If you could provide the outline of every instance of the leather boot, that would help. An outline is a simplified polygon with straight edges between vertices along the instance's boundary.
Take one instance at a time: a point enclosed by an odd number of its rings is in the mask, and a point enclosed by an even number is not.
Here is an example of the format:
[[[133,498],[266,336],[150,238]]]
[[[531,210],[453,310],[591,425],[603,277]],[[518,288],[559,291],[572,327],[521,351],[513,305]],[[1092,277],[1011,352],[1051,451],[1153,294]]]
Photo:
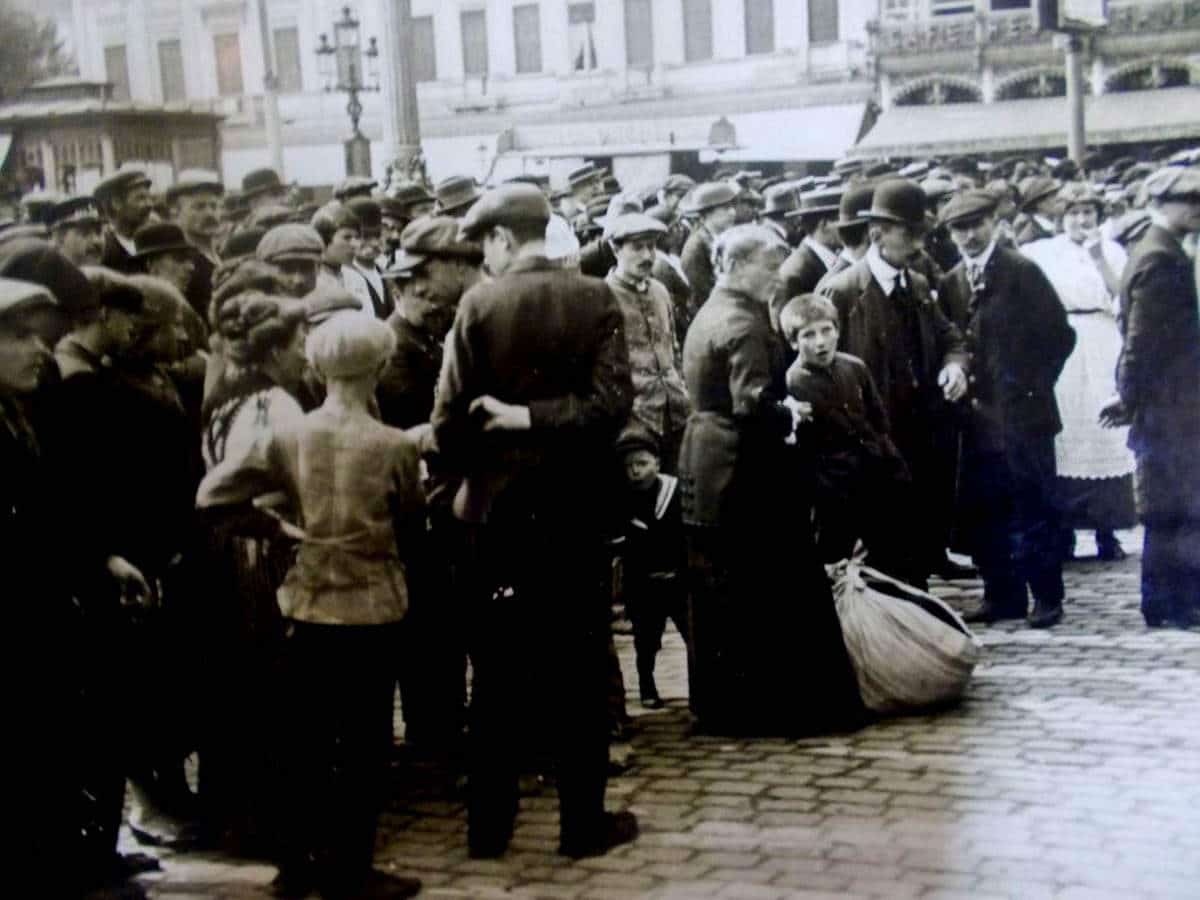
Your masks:
[[[1063,617],[1063,609],[1062,600],[1052,601],[1046,601],[1039,599],[1035,599],[1034,608],[1029,617],[1028,622],[1031,628],[1049,628],[1059,623]]]

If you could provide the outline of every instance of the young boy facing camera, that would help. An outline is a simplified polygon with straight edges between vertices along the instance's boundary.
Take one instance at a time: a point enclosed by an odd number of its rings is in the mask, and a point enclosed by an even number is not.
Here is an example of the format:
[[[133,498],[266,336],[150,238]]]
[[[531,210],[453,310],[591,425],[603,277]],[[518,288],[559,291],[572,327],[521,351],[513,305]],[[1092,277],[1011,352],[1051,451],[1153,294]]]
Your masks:
[[[807,293],[790,299],[780,314],[780,324],[786,339],[799,356],[786,373],[789,395],[812,408],[800,438],[810,445],[815,459],[815,501],[819,549],[826,563],[850,557],[859,538],[868,548],[870,565],[915,586],[925,588],[925,578],[900,518],[913,501],[910,475],[890,436],[887,416],[877,389],[866,365],[858,357],[836,351],[839,338],[838,313],[833,303],[825,297]]]

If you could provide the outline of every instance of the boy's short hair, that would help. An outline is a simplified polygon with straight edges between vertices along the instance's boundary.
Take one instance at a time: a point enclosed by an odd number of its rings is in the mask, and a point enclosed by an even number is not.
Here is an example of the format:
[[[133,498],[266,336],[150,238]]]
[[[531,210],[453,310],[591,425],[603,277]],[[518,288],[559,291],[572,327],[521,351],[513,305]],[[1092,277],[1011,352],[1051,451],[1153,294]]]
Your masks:
[[[396,337],[392,327],[370,315],[346,313],[332,316],[312,330],[306,340],[305,349],[306,357],[317,372],[327,378],[353,378],[376,372],[395,350]]]
[[[833,302],[828,297],[810,293],[796,296],[789,300],[780,313],[780,326],[788,342],[793,343],[802,329],[808,325],[818,321],[831,321],[836,327],[840,327],[838,312]]]

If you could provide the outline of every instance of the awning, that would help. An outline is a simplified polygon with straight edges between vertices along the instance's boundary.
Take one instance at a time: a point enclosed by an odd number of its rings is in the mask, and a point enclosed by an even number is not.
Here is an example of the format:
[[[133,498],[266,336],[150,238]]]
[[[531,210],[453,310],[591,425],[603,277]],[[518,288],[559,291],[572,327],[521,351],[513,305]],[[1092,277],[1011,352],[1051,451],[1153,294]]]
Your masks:
[[[712,154],[712,161],[729,162],[783,162],[828,161],[840,159],[853,146],[862,128],[866,107],[865,103],[815,106],[728,115],[735,127],[738,145],[736,149],[721,152],[703,151],[700,160],[708,162],[705,155]]]
[[[961,103],[926,106],[897,106],[883,112],[873,129],[852,149],[853,156],[919,156],[958,153],[1010,152],[1061,147],[1067,145],[1068,115],[1065,97],[980,103]],[[1116,93],[1085,97],[1085,126],[1087,143],[1093,145],[1174,140],[1200,137],[1200,87],[1182,87],[1144,91]]]

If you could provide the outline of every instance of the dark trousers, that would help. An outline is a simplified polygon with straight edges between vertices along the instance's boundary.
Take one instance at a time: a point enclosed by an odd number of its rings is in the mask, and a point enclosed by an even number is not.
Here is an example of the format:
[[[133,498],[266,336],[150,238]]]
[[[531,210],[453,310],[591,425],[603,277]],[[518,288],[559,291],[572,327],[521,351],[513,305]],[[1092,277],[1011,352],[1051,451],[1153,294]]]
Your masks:
[[[563,843],[590,841],[602,828],[608,763],[609,719],[607,708],[610,628],[610,600],[603,590],[606,559],[599,537],[571,522],[559,526],[509,518],[503,522],[475,528],[469,547],[471,564],[464,570],[475,573],[469,591],[469,650],[473,668],[472,699],[470,711],[468,815],[469,844],[478,849],[502,850],[511,836],[518,803],[518,774],[534,750],[549,750],[555,759],[560,808],[560,835]]]
[[[671,572],[669,577],[655,577],[642,572],[631,576],[626,574],[625,597],[626,610],[631,622],[639,677],[653,675],[656,656],[660,650],[667,621],[672,621],[686,643],[688,634],[686,585],[683,576]]]
[[[1135,448],[1137,464],[1136,485],[1138,511],[1145,528],[1142,568],[1142,611],[1147,623],[1154,624],[1185,619],[1200,609],[1200,459],[1196,456],[1200,433],[1184,409],[1171,419],[1172,429],[1160,429],[1139,435]]]
[[[393,682],[392,659],[397,643],[396,625],[319,625],[290,621],[284,641],[284,658],[289,688],[288,755],[284,766],[290,784],[283,867],[311,867],[325,895],[355,894],[371,869],[378,813],[387,796],[386,785],[387,762],[392,743]]]
[[[972,555],[984,581],[985,601],[1006,612],[1025,614],[1030,591],[1036,601],[1053,605],[1062,601],[1064,594],[1060,548],[1058,543],[1059,517],[1054,501],[1055,476],[1054,438],[1052,434],[1015,432],[1003,435],[1003,442],[983,441],[970,436],[964,447],[964,477],[966,492],[966,516],[969,522]]]
[[[1141,591],[1142,596],[1141,609],[1147,622],[1156,625],[1172,619],[1182,619],[1200,609],[1200,521],[1146,524],[1145,529],[1142,562]]]

